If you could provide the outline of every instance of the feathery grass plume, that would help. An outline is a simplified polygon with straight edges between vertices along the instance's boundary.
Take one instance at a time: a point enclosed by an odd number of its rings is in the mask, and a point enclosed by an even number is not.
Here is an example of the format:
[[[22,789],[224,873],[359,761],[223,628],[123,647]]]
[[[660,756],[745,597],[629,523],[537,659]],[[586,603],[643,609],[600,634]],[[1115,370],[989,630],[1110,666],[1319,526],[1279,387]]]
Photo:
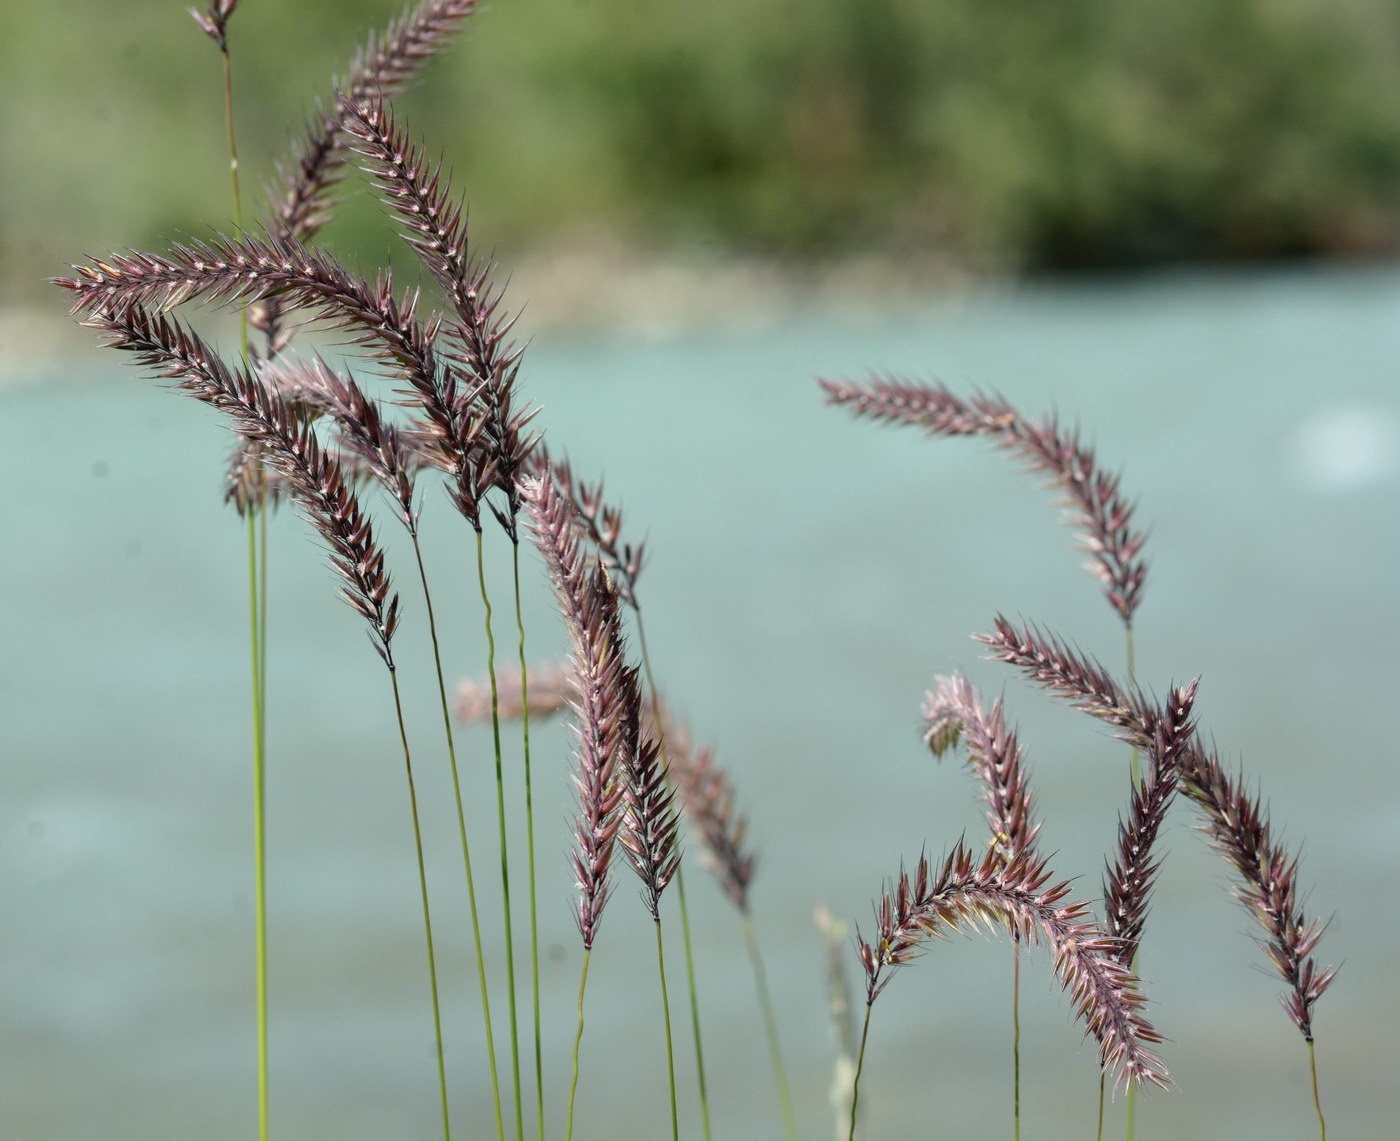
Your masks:
[[[644,735],[641,728],[642,707],[640,669],[627,667],[622,678],[627,704],[627,718],[624,737],[625,745],[621,766],[624,787],[622,825],[617,838],[643,886],[643,899],[654,920],[659,920],[659,901],[679,866],[678,821],[666,765],[658,741]]]
[[[378,402],[371,400],[353,379],[334,370],[319,356],[307,360],[273,365],[264,371],[302,388],[334,417],[339,429],[338,440],[365,465],[368,473],[393,499],[399,517],[411,537],[418,535],[418,517],[414,501],[416,468],[396,426],[384,420]]]
[[[658,702],[651,711],[655,723],[664,726],[664,731],[653,727],[648,734],[659,744],[664,739],[665,757],[668,770],[678,792],[683,810],[697,831],[707,865],[732,903],[745,917],[750,913],[749,888],[756,871],[757,858],[747,843],[747,819],[734,810],[735,791],[731,780],[723,768],[716,763],[711,748],[694,746],[687,728],[675,721],[664,704]]]
[[[515,542],[515,520],[521,507],[519,481],[536,440],[525,429],[539,409],[514,410],[514,389],[523,348],[508,338],[517,317],[502,310],[503,289],[493,281],[490,261],[471,259],[464,207],[455,199],[440,167],[434,168],[378,97],[356,98],[348,94],[341,98],[341,109],[351,144],[424,264],[445,293],[452,314],[444,324],[453,345],[452,356],[478,383],[482,418],[483,483],[502,492],[507,502],[506,511],[491,507],[499,522]]]
[[[1031,847],[1041,826],[1033,820],[1032,805],[1022,753],[1015,732],[1006,725],[1003,704],[999,699],[986,711],[974,687],[964,676],[935,676],[933,689],[927,693],[923,711],[925,739],[935,757],[939,757],[961,739],[967,747],[969,763],[981,781],[988,809],[987,820],[993,839],[992,846],[1007,863]]]
[[[577,918],[585,949],[591,948],[609,891],[609,872],[613,843],[621,824],[622,780],[619,768],[630,716],[625,706],[630,696],[624,685],[623,641],[616,593],[605,571],[585,552],[571,525],[569,507],[550,480],[526,479],[523,498],[529,510],[535,541],[542,553],[572,642],[571,668],[578,747],[575,755],[580,769],[574,780],[580,795],[581,813],[576,827],[578,845],[572,859],[581,896]]]
[[[417,319],[417,294],[395,295],[391,275],[382,271],[372,283],[350,273],[334,257],[293,240],[246,236],[176,244],[165,256],[145,253],[114,254],[86,265],[75,265],[76,277],[54,281],[74,293],[74,311],[138,304],[164,310],[195,299],[231,303],[251,297],[290,295],[337,329],[349,330],[352,342],[393,379],[407,385],[415,407],[425,418],[413,426],[419,453],[450,476],[453,503],[475,529],[480,530],[480,500],[484,490],[479,454],[480,418],[472,413],[477,386],[464,386],[455,367],[440,361],[435,346],[440,319],[434,314],[425,325]]]
[[[1089,570],[1104,583],[1106,596],[1126,627],[1130,628],[1145,580],[1146,562],[1140,557],[1145,535],[1132,527],[1133,505],[1120,494],[1120,477],[1099,467],[1092,450],[1081,442],[1077,431],[1063,427],[1053,414],[1031,422],[1003,397],[979,394],[963,400],[942,385],[920,385],[876,377],[867,386],[819,379],[829,404],[848,406],[854,414],[883,422],[919,426],[936,436],[986,436],[1027,464],[1031,470],[1042,473],[1063,492],[1070,524],[1081,532],[1084,549],[1090,556]]]
[[[1318,966],[1314,952],[1328,924],[1306,918],[1297,879],[1299,856],[1290,854],[1273,840],[1271,823],[1258,798],[1247,793],[1241,780],[1225,773],[1214,753],[1193,746],[1182,762],[1182,790],[1205,815],[1204,827],[1212,843],[1233,867],[1241,881],[1234,894],[1265,931],[1264,951],[1289,988],[1279,1001],[1308,1044],[1313,1042],[1312,1007],[1333,981],[1338,968]]]
[[[1014,732],[1006,726],[1003,704],[999,699],[988,713],[976,691],[966,677],[936,675],[934,689],[927,694],[923,712],[926,742],[936,758],[962,740],[966,743],[969,762],[982,785],[991,835],[990,849],[1008,863],[1031,849],[1040,826],[1033,821],[1031,800],[1020,747]],[[1013,1137],[1020,1138],[1021,1108],[1021,1043],[1020,1014],[1021,939],[1018,932],[1013,932],[1012,990],[1011,995],[1012,1034],[1011,1038]]]
[[[1133,964],[1140,944],[1154,883],[1161,864],[1153,852],[1168,808],[1178,788],[1181,763],[1195,732],[1192,717],[1198,682],[1194,680],[1183,687],[1172,688],[1164,706],[1147,708],[1147,716],[1152,728],[1152,738],[1141,745],[1150,761],[1141,779],[1134,786],[1127,820],[1120,819],[1115,863],[1107,866],[1103,887],[1106,931],[1119,941],[1119,957],[1125,965]]]
[[[661,747],[662,733],[657,724],[663,724],[667,769],[679,795],[682,810],[695,827],[706,861],[727,896],[741,912],[749,912],[748,890],[756,870],[757,858],[747,844],[747,818],[734,812],[734,784],[708,747],[694,748],[688,728],[675,721],[664,703],[657,704],[643,724],[644,736]],[[556,665],[528,670],[528,697],[531,717],[547,717],[573,705],[575,691],[574,668]],[[458,687],[456,705],[458,720],[467,723],[484,720],[490,715],[490,694],[488,682],[465,679]],[[517,670],[499,676],[499,714],[504,718],[518,718],[523,704]],[[623,594],[609,566],[609,580],[620,599]],[[563,489],[556,486],[556,492],[562,497]]]
[[[613,575],[621,598],[636,610],[635,585],[645,562],[644,544],[633,545],[621,540],[622,514],[619,509],[604,502],[602,481],[590,484],[575,480],[569,462],[551,457],[542,443],[530,456],[531,467],[536,473],[551,473],[561,491],[573,504],[577,524],[604,559]]]
[[[352,379],[333,370],[320,358],[286,363],[281,359],[263,365],[263,378],[274,378],[284,390],[295,391],[312,406],[329,414],[339,427],[339,442],[362,471],[390,495],[412,544],[425,605],[456,809],[466,882],[498,1138],[504,1135],[495,1047],[467,825],[462,800],[460,776],[441,659],[440,640],[419,535],[415,496],[415,474],[418,468],[418,453],[405,442],[404,432],[383,420],[378,403],[369,399]]]
[[[377,92],[360,98],[343,92],[339,105],[350,144],[423,263],[444,291],[448,301],[446,354],[475,381],[470,420],[473,444],[464,464],[474,483],[473,494],[478,505],[491,489],[503,494],[506,508],[487,498],[487,505],[511,541],[519,666],[525,668],[525,638],[520,587],[520,559],[517,520],[522,505],[519,481],[536,438],[525,431],[538,409],[515,410],[513,393],[523,349],[508,338],[516,318],[501,311],[502,291],[492,280],[490,262],[470,259],[464,210],[453,196],[440,168],[431,168],[420,150],[396,124]],[[543,1141],[543,1062],[532,780],[527,702],[522,720],[537,1111]],[[513,945],[506,824],[498,716],[492,716],[496,741],[498,814],[502,851],[502,884],[510,994],[513,1055],[517,1059]],[[485,586],[480,524],[472,520],[477,533],[478,576],[486,619],[489,673],[495,678],[491,609]],[[521,1115],[517,1103],[517,1133],[521,1133]]]
[[[523,679],[519,669],[502,670],[498,675],[497,708],[501,719],[515,720],[524,716],[527,701],[531,720],[549,718],[568,708],[576,691],[573,679],[573,667],[561,664],[528,668]],[[491,695],[489,680],[464,679],[459,683],[454,702],[454,713],[459,722],[466,724],[487,720],[491,715]]]
[[[1047,888],[1052,875],[1045,860],[1023,851],[1008,863],[993,849],[978,862],[969,848],[960,844],[947,858],[935,878],[926,857],[921,857],[913,879],[902,871],[893,889],[884,894],[876,909],[876,937],[872,943],[857,935],[858,954],[866,975],[868,1007],[891,981],[889,971],[912,960],[922,942],[954,931],[1001,925],[1028,941],[1046,940],[1052,951],[1054,970],[1068,994],[1075,1013],[1098,1042],[1102,1065],[1115,1073],[1119,1083],[1146,1082],[1165,1087],[1168,1080],[1162,1064],[1147,1047],[1163,1039],[1141,1013],[1145,1004],[1136,978],[1118,961],[1115,943],[1091,920],[1087,903],[1065,903],[1070,888],[1066,881]]]
[[[478,8],[477,0],[430,0],[394,19],[382,33],[373,35],[357,53],[344,77],[335,81],[332,89],[359,101],[375,94],[387,98],[407,88],[425,63],[442,50],[463,21]],[[332,107],[319,106],[296,148],[291,163],[278,166],[280,186],[269,188],[271,203],[266,229],[275,239],[309,241],[330,218],[330,192],[341,179],[346,156],[342,114],[337,100]],[[270,356],[284,349],[292,333],[282,322],[286,297],[268,296],[253,308],[252,322],[264,335]]]
[[[1174,692],[1167,711],[1156,711],[1138,695],[1126,695],[1103,669],[1056,638],[1028,626],[1020,629],[998,616],[995,633],[981,636],[995,658],[1016,666],[1032,680],[1091,715],[1121,729],[1123,737],[1149,751],[1171,744],[1182,789],[1205,816],[1205,828],[1243,881],[1235,893],[1266,931],[1266,953],[1288,986],[1282,1005],[1307,1042],[1312,1042],[1311,1007],[1332,982],[1335,968],[1319,968],[1313,953],[1325,930],[1325,924],[1305,919],[1296,881],[1298,862],[1273,841],[1268,816],[1237,779],[1228,778],[1214,757],[1194,743],[1190,717],[1195,684]]]
[[[142,365],[175,382],[178,388],[228,414],[240,436],[263,444],[269,462],[287,481],[298,504],[329,547],[331,565],[343,581],[342,597],[370,623],[371,641],[388,668],[394,668],[390,642],[398,624],[398,596],[392,590],[383,555],[374,538],[372,528],[336,464],[321,447],[310,427],[296,418],[282,399],[272,395],[249,371],[230,369],[201,339],[172,319],[151,313],[136,303],[116,309],[101,309],[83,323],[109,335],[108,346],[135,353]]]
[[[574,699],[577,773],[573,779],[580,798],[580,813],[576,820],[576,847],[570,857],[580,895],[575,917],[584,946],[578,1001],[578,1023],[573,1048],[573,1068],[567,1111],[566,1137],[571,1138],[584,1024],[584,1002],[591,952],[604,906],[610,894],[610,865],[622,817],[624,783],[618,770],[630,720],[623,684],[625,667],[618,599],[604,568],[584,552],[570,521],[570,511],[551,480],[529,479],[522,488],[536,542],[543,555],[571,637]]]

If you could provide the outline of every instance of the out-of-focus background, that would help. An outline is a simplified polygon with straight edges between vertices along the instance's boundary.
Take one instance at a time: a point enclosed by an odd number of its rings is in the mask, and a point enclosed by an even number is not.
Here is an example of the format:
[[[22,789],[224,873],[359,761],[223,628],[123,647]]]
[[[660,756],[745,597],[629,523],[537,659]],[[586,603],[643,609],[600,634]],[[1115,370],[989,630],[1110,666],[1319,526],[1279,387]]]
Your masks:
[[[672,701],[732,771],[762,864],[754,895],[806,1139],[832,1136],[825,952],[810,917],[816,904],[868,927],[871,901],[900,864],[982,835],[975,789],[956,761],[931,762],[918,739],[919,698],[934,671],[965,669],[1021,723],[1053,864],[1092,899],[1127,791],[1126,750],[981,658],[968,637],[1001,611],[1042,621],[1118,668],[1123,634],[1042,491],[977,442],[931,442],[824,410],[811,377],[885,370],[1004,392],[1032,415],[1055,408],[1096,442],[1152,530],[1137,640],[1139,675],[1154,689],[1200,674],[1202,724],[1268,803],[1331,930],[1320,955],[1345,967],[1315,1016],[1324,1103],[1336,1137],[1382,1137],[1392,1128],[1400,994],[1393,968],[1400,798],[1388,712],[1400,624],[1400,10],[1379,0],[998,3],[835,0],[636,4],[615,0],[496,0],[398,106],[471,200],[473,235],[500,258],[529,348],[521,383],[553,445],[607,485],[653,553],[641,587],[657,669]],[[0,460],[11,615],[0,661],[0,1138],[238,1138],[255,1130],[243,530],[218,500],[227,433],[211,416],[95,350],[44,280],[85,255],[207,234],[230,219],[217,53],[175,2],[77,0],[7,11],[0,61]],[[433,1135],[436,1105],[412,849],[385,679],[303,525],[286,513],[272,526],[271,814],[274,1134],[350,1141]],[[1177,1089],[1139,1103],[1139,1138],[1313,1136],[1305,1053],[1228,881],[1183,805],[1174,815],[1142,963]],[[894,981],[875,1011],[864,1089],[867,1137],[1009,1135],[1009,944],[975,939],[940,946]],[[398,9],[372,0],[244,0],[232,23],[240,153],[250,214],[288,139],[364,35]],[[578,1137],[661,1137],[667,1115],[648,922],[622,882],[595,955]],[[406,588],[403,651],[441,940],[457,1135],[491,1136],[463,897],[411,561],[395,546],[390,563]],[[781,1135],[738,922],[699,867],[690,881],[718,1139],[768,1141]],[[569,914],[567,732],[535,730],[549,1131],[559,1133],[579,965]],[[1022,970],[1026,1136],[1092,1136],[1096,1067],[1038,953]],[[424,529],[454,676],[478,675],[484,659],[468,536],[428,488]],[[418,272],[353,176],[323,242],[363,269],[391,260],[406,283]],[[462,734],[483,904],[494,908],[489,733]],[[525,609],[533,660],[563,653],[548,594],[530,558]],[[699,1137],[681,992],[675,988],[685,1137]],[[499,615],[508,613],[509,566],[498,542],[490,568]],[[192,314],[227,347],[237,343],[229,318]],[[503,946],[486,947],[498,997]]]

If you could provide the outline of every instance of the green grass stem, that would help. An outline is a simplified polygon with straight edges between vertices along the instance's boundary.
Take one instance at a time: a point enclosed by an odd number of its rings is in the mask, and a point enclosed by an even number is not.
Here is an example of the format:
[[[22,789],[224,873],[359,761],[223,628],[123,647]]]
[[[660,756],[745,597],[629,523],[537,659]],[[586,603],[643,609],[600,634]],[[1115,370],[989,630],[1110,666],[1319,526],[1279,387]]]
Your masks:
[[[255,948],[259,1141],[267,1141],[269,1128],[268,997],[266,862],[264,681],[260,614],[266,611],[259,605],[258,548],[254,514],[247,514],[252,702],[254,854],[255,902]]]
[[[1020,974],[1021,940],[1018,932],[1014,938],[1013,999],[1013,1134],[1015,1141],[1020,1141],[1021,1131],[1021,1083],[1020,1079],[1021,1063],[1020,1049],[1021,1031],[1019,1016],[1019,984]]]
[[[580,1046],[584,1030],[584,997],[591,955],[591,948],[586,948],[584,953],[578,999],[578,1021],[573,1050],[573,1065],[566,1121],[566,1141],[571,1141],[573,1130],[574,1106],[579,1077]]]
[[[1131,625],[1125,625],[1125,633],[1127,680],[1130,692],[1136,690],[1134,633]],[[1136,1085],[1130,1082],[1126,1096],[1126,1108],[1125,1141],[1135,1141],[1136,1094]],[[1131,756],[1131,777],[1134,790],[1138,788],[1141,778],[1140,751],[1134,746]],[[1134,974],[1139,974],[1139,953],[1135,951],[1130,966]]]
[[[1326,1126],[1320,1101],[1317,1073],[1315,1043],[1309,1037],[1306,1042],[1309,1056],[1312,1088],[1315,1109],[1318,1120],[1320,1141],[1326,1141]]]
[[[515,614],[518,636],[518,656],[520,674],[528,865],[533,1018],[538,1137],[543,1141],[545,1133],[542,1050],[538,924],[530,739],[530,726],[527,671],[520,582],[520,549],[518,539],[512,538],[513,577]]]
[[[512,1068],[514,1083],[514,1105],[517,1141],[523,1141],[523,1114],[520,1072],[515,970],[514,963],[507,832],[504,789],[498,689],[495,667],[495,644],[492,628],[492,610],[486,585],[484,566],[484,538],[480,529],[476,533],[476,560],[480,593],[484,610],[484,625],[487,642],[487,665],[492,698],[492,725],[494,746],[503,902],[510,1031],[512,1052]]]
[[[658,918],[655,924],[659,973],[665,1028],[672,1131],[672,1141],[679,1141],[678,1113],[676,1092],[674,1058],[668,990],[666,978],[663,941],[661,924]]]
[[[855,1074],[852,1084],[850,1120],[848,1135],[848,1141],[855,1141],[857,1127],[860,1083],[862,1074],[872,1007],[873,1003],[868,1002],[861,1037]]]
[[[704,1141],[711,1141],[711,1125],[695,967],[682,860],[682,864],[677,868],[676,880],[682,929],[693,1042],[695,1051],[698,1089],[701,1111]],[[659,693],[652,668],[641,610],[636,606],[634,610],[639,645],[653,708],[660,709]],[[658,717],[656,727],[659,747],[664,760],[666,756],[665,730]]]
[[[266,832],[265,796],[266,756],[267,539],[266,510],[260,494],[247,515],[250,620],[251,682],[252,688],[255,944],[257,1067],[259,1139],[267,1141],[269,1134],[268,968],[267,957]],[[226,37],[221,46],[225,125],[235,226],[242,230],[242,210],[232,86],[231,60]],[[241,358],[245,368],[250,357],[247,307],[239,306]]]
[[[503,1141],[504,1130],[497,1064],[490,1009],[489,990],[487,985],[473,872],[464,812],[454,734],[447,696],[435,615],[418,536],[412,533],[412,540],[425,602],[450,765],[469,900],[469,906],[492,1088],[495,1119],[498,1141]]]
[[[433,1014],[444,1141],[450,1141],[450,1127],[441,1016],[427,882],[420,821],[409,745],[407,737],[396,670],[389,668],[397,722],[403,750],[410,800],[427,950],[429,976]]]
[[[767,981],[767,976],[752,915],[746,911],[743,915],[743,929],[753,971],[760,1007],[763,1015],[773,1071],[788,1141],[795,1141],[797,1134],[793,1105],[782,1052],[776,1017]]]

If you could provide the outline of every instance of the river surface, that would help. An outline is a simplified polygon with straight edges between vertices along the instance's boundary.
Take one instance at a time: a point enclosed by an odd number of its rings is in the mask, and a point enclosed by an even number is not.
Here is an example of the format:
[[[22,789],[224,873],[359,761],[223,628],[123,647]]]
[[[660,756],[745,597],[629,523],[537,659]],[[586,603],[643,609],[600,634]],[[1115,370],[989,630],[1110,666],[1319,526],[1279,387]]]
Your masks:
[[[1121,669],[1124,635],[1045,490],[980,440],[938,441],[824,408],[812,376],[866,377],[872,369],[989,390],[1081,426],[1138,505],[1150,568],[1137,624],[1137,675],[1154,690],[1199,675],[1201,726],[1261,793],[1287,843],[1301,847],[1310,910],[1333,921],[1319,954],[1344,968],[1315,1013],[1323,1099],[1335,1137],[1380,1138],[1393,1126],[1400,1018],[1395,893],[1400,855],[1400,764],[1388,731],[1400,676],[1400,268],[1385,267],[1036,284],[949,300],[757,315],[741,326],[540,335],[529,348],[522,382],[554,449],[599,476],[652,555],[639,588],[657,675],[671,702],[732,774],[761,864],[752,894],[804,1138],[834,1135],[826,957],[811,915],[819,903],[870,931],[871,903],[903,863],[985,837],[976,787],[958,759],[931,760],[919,739],[920,698],[934,672],[964,670],[1020,724],[1051,865],[1094,900],[1128,788],[1128,750],[982,656],[970,637],[1001,613],[1033,619]],[[211,414],[95,350],[41,370],[10,358],[0,408],[8,616],[0,665],[0,1138],[192,1141],[257,1135],[245,534],[219,498],[227,435]],[[305,525],[286,511],[271,526],[268,816],[273,1137],[349,1141],[440,1135],[421,915],[407,798],[387,679]],[[1163,839],[1165,862],[1141,963],[1176,1088],[1139,1099],[1139,1139],[1315,1137],[1304,1043],[1281,1011],[1252,920],[1229,899],[1230,875],[1180,802]],[[863,1084],[864,1138],[1010,1136],[1010,941],[978,936],[938,943],[894,980],[874,1008]],[[405,600],[399,655],[423,810],[456,1137],[495,1137],[455,816],[412,561],[385,512],[381,521]],[[652,926],[622,868],[592,962],[575,1137],[650,1140],[670,1134]],[[687,879],[716,1139],[766,1141],[783,1136],[738,917],[698,862]],[[547,1133],[561,1136],[581,955],[571,918],[569,737],[557,722],[532,733]],[[1039,948],[1022,960],[1023,1137],[1092,1137],[1097,1067]],[[459,735],[499,1059],[511,1085],[491,736],[479,726]],[[423,530],[451,677],[480,675],[486,658],[470,533],[427,487]],[[520,744],[508,726],[505,758],[522,1070],[533,1071]],[[678,914],[664,901],[683,1137],[700,1138]],[[531,660],[555,660],[564,646],[536,554],[525,551],[525,614]],[[513,657],[508,546],[487,532],[500,657]]]

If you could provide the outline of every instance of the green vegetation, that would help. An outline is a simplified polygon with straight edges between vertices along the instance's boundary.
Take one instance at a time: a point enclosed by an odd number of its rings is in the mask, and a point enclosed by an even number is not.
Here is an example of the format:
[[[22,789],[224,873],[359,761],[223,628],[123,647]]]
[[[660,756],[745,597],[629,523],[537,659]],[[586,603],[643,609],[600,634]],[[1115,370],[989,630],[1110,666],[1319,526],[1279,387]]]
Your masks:
[[[801,259],[875,249],[946,252],[977,265],[1056,267],[1381,250],[1393,246],[1400,190],[1400,12],[1386,0],[1059,0],[1054,5],[963,0],[714,0],[706,5],[637,4],[630,0],[511,0],[484,11],[464,47],[405,108],[444,152],[482,221],[510,249],[604,236],[667,251],[699,246]],[[0,183],[6,297],[31,295],[50,266],[116,232],[148,244],[177,230],[203,234],[224,189],[215,179],[170,178],[172,162],[214,172],[220,146],[207,114],[214,78],[187,41],[197,34],[169,0],[128,0],[116,32],[93,0],[82,4],[22,5],[8,15],[0,62],[8,82]],[[304,0],[248,8],[234,33],[243,68],[245,174],[252,196],[286,146],[284,131],[322,92],[310,78],[343,66],[354,28],[382,23],[396,7],[381,0]],[[377,261],[388,243],[373,209],[354,209],[337,224],[337,242]],[[106,171],[102,195],[93,195],[93,170]],[[146,161],[129,161],[135,139]]]

